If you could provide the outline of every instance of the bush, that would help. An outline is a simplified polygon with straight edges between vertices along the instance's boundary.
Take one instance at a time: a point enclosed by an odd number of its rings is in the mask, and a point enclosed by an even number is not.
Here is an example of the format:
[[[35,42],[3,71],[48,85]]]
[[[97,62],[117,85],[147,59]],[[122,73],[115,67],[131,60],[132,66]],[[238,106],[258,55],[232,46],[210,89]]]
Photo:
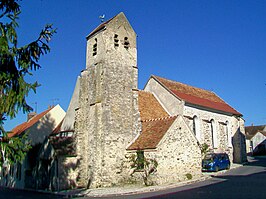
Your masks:
[[[185,175],[189,181],[190,180],[192,179],[192,175],[189,173],[185,174]]]

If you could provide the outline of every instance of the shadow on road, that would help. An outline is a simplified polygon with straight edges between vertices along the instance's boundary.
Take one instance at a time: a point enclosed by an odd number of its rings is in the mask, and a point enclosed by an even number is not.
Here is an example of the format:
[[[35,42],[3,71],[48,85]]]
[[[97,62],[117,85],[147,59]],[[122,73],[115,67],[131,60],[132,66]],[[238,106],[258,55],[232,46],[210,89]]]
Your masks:
[[[12,188],[0,187],[0,199],[20,199],[24,198],[31,199],[57,199],[64,198],[64,196],[60,195],[51,194],[47,193],[42,193],[34,191],[22,190]]]
[[[252,157],[248,163],[242,167],[229,171],[221,175],[215,176],[211,179],[203,182],[197,183],[194,185],[188,185],[187,188],[180,191],[180,189],[173,189],[166,191],[162,195],[143,197],[144,198],[175,198],[190,199],[194,198],[199,199],[205,198],[216,199],[223,198],[229,199],[233,198],[234,199],[242,198],[249,199],[265,199],[266,179],[266,157]]]

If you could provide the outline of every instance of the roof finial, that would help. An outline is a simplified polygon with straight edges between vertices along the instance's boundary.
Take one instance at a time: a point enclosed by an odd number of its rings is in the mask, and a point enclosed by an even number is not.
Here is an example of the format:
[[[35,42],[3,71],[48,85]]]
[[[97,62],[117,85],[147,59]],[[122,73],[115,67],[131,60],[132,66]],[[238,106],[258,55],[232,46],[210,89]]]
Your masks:
[[[104,21],[105,15],[103,14],[104,15],[100,15],[99,17],[101,21],[102,24]]]

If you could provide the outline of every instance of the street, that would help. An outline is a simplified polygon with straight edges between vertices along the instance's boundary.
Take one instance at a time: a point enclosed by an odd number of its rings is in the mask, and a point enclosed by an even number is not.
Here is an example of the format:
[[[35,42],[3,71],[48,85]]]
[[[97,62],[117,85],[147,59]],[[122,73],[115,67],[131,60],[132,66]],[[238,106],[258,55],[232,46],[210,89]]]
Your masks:
[[[23,198],[30,199],[56,199],[63,198],[63,196],[55,195],[56,194],[43,193],[32,191],[21,190],[13,189],[8,188],[0,187],[0,199],[25,199]]]
[[[210,179],[200,182],[179,187],[157,191],[145,193],[129,195],[112,196],[104,197],[82,197],[85,198],[115,198],[120,199],[125,198],[129,199],[138,198],[154,198],[158,199],[161,198],[165,198],[198,199],[206,198],[213,199],[228,199],[232,198],[236,199],[240,198],[249,199],[253,198],[259,199],[266,198],[266,157],[258,157],[254,158],[250,158],[248,164],[238,168],[236,168],[226,172],[220,172],[219,176],[214,176]],[[14,199],[29,198],[48,199],[65,198],[62,196],[52,194],[21,190],[11,189],[0,187],[0,199]]]
[[[251,158],[248,164],[239,168],[233,169],[218,176],[212,178],[208,180],[188,185],[160,191],[145,193],[141,194],[129,195],[118,196],[114,198],[126,198],[128,199],[139,198],[154,198],[158,199],[160,198],[167,199],[171,198],[190,199],[202,199],[206,198],[211,199],[250,199],[248,198],[265,199],[266,197],[266,157],[262,158],[258,157],[256,158]],[[106,198],[113,198],[115,196],[105,197]]]

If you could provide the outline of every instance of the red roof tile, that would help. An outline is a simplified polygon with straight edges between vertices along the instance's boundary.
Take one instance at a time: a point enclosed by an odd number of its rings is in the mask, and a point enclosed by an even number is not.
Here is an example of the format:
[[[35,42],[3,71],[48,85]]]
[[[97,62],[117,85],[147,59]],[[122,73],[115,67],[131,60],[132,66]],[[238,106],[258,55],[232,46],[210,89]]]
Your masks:
[[[138,150],[151,149],[155,149],[163,137],[175,120],[177,116],[172,116],[174,117],[169,117],[156,119],[150,120],[146,120],[142,122],[142,132],[139,136],[135,141],[135,142],[131,144],[128,148],[128,150]]]
[[[159,118],[166,117],[170,116],[168,114],[163,108],[157,100],[152,93],[144,91],[139,91],[138,94],[139,95],[138,98],[139,110],[142,122],[144,120]]]
[[[53,108],[51,108],[33,117],[28,121],[21,124],[17,126],[13,129],[12,129],[11,133],[8,134],[8,137],[18,136],[19,135],[35,124],[37,122],[47,113]]]
[[[213,92],[198,88],[194,87],[181,83],[173,81],[156,76],[152,76],[153,78],[179,98],[183,100],[187,103],[204,107],[209,108],[220,111],[233,114],[236,115],[242,116],[243,115],[230,106],[220,98],[214,93]]]
[[[139,150],[148,149],[154,149],[160,141],[171,125],[175,119],[177,117],[169,117],[168,113],[166,112],[157,100],[152,93],[144,91],[139,91],[138,94],[139,96],[138,100],[139,108],[142,124],[142,131],[138,138],[135,141],[128,149],[129,150],[136,150],[141,149]]]

